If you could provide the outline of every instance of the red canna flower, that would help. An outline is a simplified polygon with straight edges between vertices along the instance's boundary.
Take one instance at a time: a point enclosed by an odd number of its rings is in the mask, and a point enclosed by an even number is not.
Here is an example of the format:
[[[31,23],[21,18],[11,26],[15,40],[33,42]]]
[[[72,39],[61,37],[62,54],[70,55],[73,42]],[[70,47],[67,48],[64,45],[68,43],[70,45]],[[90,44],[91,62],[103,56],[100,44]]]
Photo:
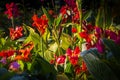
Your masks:
[[[80,17],[80,13],[77,7],[77,6],[73,8],[72,11],[72,22],[77,23],[79,24],[80,22],[79,23]]]
[[[92,34],[90,34],[86,31],[81,32],[79,33],[80,37],[85,39],[88,43],[90,43],[92,39]]]
[[[65,62],[66,56],[62,55],[60,56],[56,59],[56,63],[59,64],[64,64]]]
[[[82,61],[82,71],[86,71],[87,69],[86,65],[84,61]]]
[[[79,47],[77,45],[74,50],[74,54],[77,55],[79,55],[80,51]]]
[[[17,39],[23,36],[22,32],[23,30],[24,29],[20,26],[21,27],[16,26],[15,30],[14,28],[9,28],[10,32],[10,38],[13,40]]]
[[[13,55],[14,55],[15,50],[4,50],[0,52],[0,57],[9,57]]]
[[[71,49],[69,47],[66,51],[67,56],[71,56],[73,54]]]
[[[78,63],[78,56],[71,56],[70,55],[69,60],[72,65],[77,65]]]
[[[50,59],[50,64],[54,64],[55,62],[56,61],[52,59],[51,61]]]
[[[9,4],[7,2],[6,7],[7,10],[5,12],[6,15],[8,15],[8,18],[11,19],[12,17],[16,17],[19,16],[19,13],[17,5],[13,2]]]
[[[74,27],[72,27],[72,31],[71,29],[72,33],[76,33],[77,31],[78,30]]]
[[[80,50],[78,46],[77,45],[73,51],[69,48],[66,50],[66,53],[68,57],[70,62],[72,65],[76,65],[78,63],[78,59],[80,52]]]
[[[23,46],[24,48],[25,49],[20,49],[18,52],[18,54],[15,58],[14,60],[21,60],[28,61],[29,59],[30,54],[31,56],[30,52],[33,48],[34,47],[33,42],[30,42],[28,43]]]
[[[62,6],[60,10],[60,12],[62,15],[62,23],[65,23],[68,19],[70,15],[70,6],[69,8],[66,4],[65,6]]]
[[[80,71],[82,71],[80,66],[78,65],[76,66],[75,67],[75,73],[78,74],[82,72]]]
[[[37,15],[36,15],[37,14],[33,15],[32,20],[34,21],[32,25],[33,26],[35,26],[42,35],[44,34],[46,27],[47,29],[48,24],[48,20],[46,16],[47,15],[42,15],[39,19]]]

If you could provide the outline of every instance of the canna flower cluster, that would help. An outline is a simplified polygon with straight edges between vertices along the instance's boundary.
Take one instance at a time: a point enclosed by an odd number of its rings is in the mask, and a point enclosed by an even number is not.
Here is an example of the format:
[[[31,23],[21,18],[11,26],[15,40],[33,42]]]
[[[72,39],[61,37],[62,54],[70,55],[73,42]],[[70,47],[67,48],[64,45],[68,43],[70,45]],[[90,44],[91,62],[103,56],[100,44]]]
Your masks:
[[[43,15],[39,18],[38,17],[35,13],[32,18],[33,22],[32,26],[36,27],[41,34],[42,35],[43,35],[45,31],[48,26],[48,20],[45,14]]]
[[[60,11],[61,15],[62,13],[63,23],[66,22],[68,21],[66,20],[70,20],[74,23],[81,23],[79,22],[80,14],[76,4],[74,0],[66,0],[64,1],[68,4],[66,5],[61,7]]]
[[[0,51],[0,60],[1,58],[0,63],[1,63],[5,65],[8,65],[9,64],[9,69],[13,71],[15,71],[19,69],[20,67],[19,63],[16,61],[20,60],[24,61],[29,62],[31,58],[30,57],[31,53],[30,53],[33,48],[34,47],[33,42],[29,42],[29,43],[23,45],[23,48],[18,50],[12,49],[8,50],[4,50]],[[8,63],[10,62],[10,64]]]
[[[93,48],[93,47],[97,48],[97,49],[100,53],[104,53],[105,51],[105,46],[102,41],[102,38],[107,38],[113,40],[116,44],[120,45],[120,38],[119,34],[120,36],[120,31],[119,30],[115,32],[109,29],[103,29],[99,27],[93,26],[90,24],[86,24],[88,25],[84,24],[83,31],[79,33],[79,36],[85,40],[86,41],[86,45],[87,49]]]
[[[81,73],[83,71],[87,71],[87,68],[85,63],[84,62],[83,60],[81,66],[80,66],[78,62],[79,60],[80,54],[80,50],[78,46],[76,46],[74,50],[72,50],[69,48],[67,49],[65,54],[64,55],[56,56],[55,54],[54,59],[50,60],[50,61],[51,64],[55,64],[56,66],[59,65],[64,65],[68,62],[70,62],[74,69],[74,72],[77,74]]]
[[[8,15],[8,19],[11,19],[13,17],[18,17],[19,15],[19,13],[17,5],[13,2],[9,4],[7,2],[6,7],[7,10],[5,12],[6,15]]]
[[[20,27],[16,26],[15,30],[14,28],[9,28],[10,32],[10,38],[13,40],[17,39],[23,36],[23,32],[22,34],[23,29],[20,25]]]

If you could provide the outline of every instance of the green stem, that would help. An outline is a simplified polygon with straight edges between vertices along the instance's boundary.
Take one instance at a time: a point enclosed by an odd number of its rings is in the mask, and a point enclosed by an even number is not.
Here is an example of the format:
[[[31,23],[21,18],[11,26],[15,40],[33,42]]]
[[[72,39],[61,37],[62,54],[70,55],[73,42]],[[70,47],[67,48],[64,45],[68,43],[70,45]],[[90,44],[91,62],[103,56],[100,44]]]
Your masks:
[[[78,25],[78,33],[81,32],[82,32],[82,0],[77,0],[77,6],[79,10],[80,18],[79,17],[80,21],[80,25]],[[79,45],[79,46],[82,51],[82,44],[83,40],[84,39],[80,38]],[[80,27],[80,28],[79,29],[79,27]]]
[[[15,30],[14,22],[14,18],[13,17],[11,18],[12,26]]]
[[[44,53],[43,44],[43,40],[41,36],[41,50],[43,58],[44,58]]]
[[[60,56],[60,45],[59,36],[58,38],[57,33],[54,28],[53,28],[52,32],[56,42],[58,46],[58,56]]]

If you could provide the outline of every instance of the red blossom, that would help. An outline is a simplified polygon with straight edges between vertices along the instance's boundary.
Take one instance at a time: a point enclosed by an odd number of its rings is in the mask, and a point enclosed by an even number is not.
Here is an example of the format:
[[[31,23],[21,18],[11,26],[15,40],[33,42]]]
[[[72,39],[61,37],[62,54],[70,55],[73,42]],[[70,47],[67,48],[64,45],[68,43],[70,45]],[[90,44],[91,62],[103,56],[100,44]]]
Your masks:
[[[86,71],[87,69],[86,65],[84,61],[82,61],[82,71]]]
[[[80,37],[85,39],[88,43],[91,42],[92,38],[92,35],[87,32],[88,31],[84,31],[79,33]]]
[[[62,55],[58,57],[57,56],[56,63],[59,64],[64,64],[65,62],[66,56]]]
[[[56,61],[52,59],[51,61],[50,59],[50,64],[54,64],[55,62]]]
[[[74,27],[72,27],[72,31],[71,29],[72,33],[76,33],[77,31],[78,30]]]
[[[78,46],[77,45],[73,51],[69,48],[66,50],[66,53],[68,57],[70,62],[72,65],[76,65],[78,63],[78,59],[80,52],[80,50]]]
[[[9,20],[10,18],[19,16],[19,13],[17,5],[13,2],[9,4],[7,2],[6,7],[7,10],[5,12],[6,15],[8,15]]]
[[[17,54],[14,60],[20,60],[29,61],[29,56],[31,55],[30,52],[33,48],[34,46],[33,42],[30,42],[28,43],[23,46],[24,48],[25,49],[20,49],[18,52],[18,56]]]
[[[76,66],[75,69],[75,73],[78,74],[82,71],[80,66]]]
[[[72,22],[77,23],[79,24],[80,16],[80,15],[79,11],[77,7],[75,7],[74,9],[73,7],[72,14],[73,14],[72,17]]]
[[[80,51],[79,47],[77,45],[74,50],[74,54],[77,55],[79,55]]]
[[[69,59],[71,64],[73,65],[77,65],[78,63],[78,56],[70,56]]]
[[[0,57],[9,57],[13,55],[14,55],[15,50],[2,50],[0,53]]]
[[[19,28],[18,25],[15,29],[13,28],[9,28],[10,32],[10,38],[13,40],[17,39],[23,36],[22,32],[23,30],[24,29],[20,26]]]
[[[69,47],[66,51],[67,56],[71,56],[72,55],[72,51]]]
[[[39,19],[37,15],[36,15],[37,14],[33,15],[32,20],[34,21],[32,25],[33,26],[34,26],[39,30],[41,34],[44,34],[46,27],[47,29],[48,24],[48,20],[46,16],[47,15],[42,15]]]

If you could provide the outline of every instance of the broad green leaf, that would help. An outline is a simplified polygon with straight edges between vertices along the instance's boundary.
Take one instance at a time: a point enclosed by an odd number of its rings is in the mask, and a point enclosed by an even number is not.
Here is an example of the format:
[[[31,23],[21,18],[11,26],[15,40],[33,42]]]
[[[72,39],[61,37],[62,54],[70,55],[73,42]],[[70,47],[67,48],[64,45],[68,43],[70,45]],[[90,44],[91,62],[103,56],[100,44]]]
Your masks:
[[[61,37],[61,42],[60,46],[65,50],[72,44],[71,39],[71,37],[70,36],[66,34],[62,34]]]
[[[27,43],[31,41],[33,42],[35,47],[34,48],[36,52],[40,50],[41,46],[41,41],[40,43],[41,39],[41,38],[38,33],[35,32],[34,29],[28,26],[25,27],[27,28],[29,32],[29,36],[25,39],[24,43]]]
[[[49,64],[46,60],[43,60],[45,59],[40,56],[36,56],[38,57],[35,57],[32,63],[31,68],[32,73],[34,70],[35,75],[37,71],[37,75],[38,74],[46,75],[52,73],[54,76],[56,73],[56,71],[53,65]]]
[[[90,73],[94,76],[96,80],[119,80],[114,73],[110,67],[102,61],[100,59],[97,55],[94,55],[99,53],[95,51],[97,50],[96,49],[91,49],[81,52],[81,57],[82,55],[83,59],[85,62]]]
[[[120,46],[114,43],[112,40],[108,39],[103,39],[103,42],[107,48],[111,51],[113,56],[114,56],[116,60],[120,65]]]
[[[56,52],[58,47],[57,43],[52,43],[54,44],[51,44],[49,48],[45,51],[44,56],[47,61],[51,61],[49,60],[53,59],[54,55]]]

